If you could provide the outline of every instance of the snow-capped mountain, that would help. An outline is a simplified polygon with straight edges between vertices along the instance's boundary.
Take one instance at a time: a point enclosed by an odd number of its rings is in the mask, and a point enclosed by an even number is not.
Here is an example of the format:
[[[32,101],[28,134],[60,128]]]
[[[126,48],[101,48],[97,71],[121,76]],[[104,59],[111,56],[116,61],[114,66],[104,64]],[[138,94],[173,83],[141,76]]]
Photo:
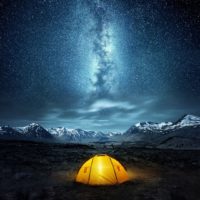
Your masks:
[[[52,139],[53,137],[47,130],[40,125],[36,123],[31,123],[31,124],[22,128],[22,131],[23,135],[27,136],[28,137],[36,138],[47,139]]]
[[[17,137],[22,136],[21,132],[17,130],[16,129],[9,126],[3,126],[1,127],[0,128],[0,137]]]
[[[2,138],[19,139],[25,139],[32,140],[30,139],[37,140],[49,140],[53,139],[53,137],[48,131],[38,124],[34,123],[33,123],[29,125],[24,127],[14,127],[4,126],[0,127],[0,137]]]
[[[122,141],[130,141],[136,143],[134,144],[158,147],[163,148],[196,148],[196,147],[200,148],[200,117],[192,115],[186,115],[182,117],[182,118],[175,122],[160,122],[162,123],[146,122],[138,123],[130,127],[123,135]]]
[[[65,142],[78,142],[76,143],[95,141],[106,141],[116,133],[109,132],[109,134],[104,133],[99,131],[87,131],[80,129],[68,129],[64,127],[53,128],[47,129],[43,128],[41,125],[34,123],[31,124],[24,127],[14,127],[4,126],[0,127],[0,138],[11,139],[20,139],[27,140],[25,139],[32,140],[30,139],[37,140],[46,140],[50,141],[50,140],[54,141]]]
[[[186,115],[184,116],[176,122],[163,122],[159,123],[153,122],[141,122],[136,124],[131,127],[123,134],[126,134],[124,135],[137,133],[142,131],[143,132],[165,133],[168,131],[177,129],[181,129],[187,127],[196,127],[200,126],[200,117],[199,117],[192,115]]]
[[[97,142],[105,142],[130,143],[142,147],[170,148],[182,148],[189,149],[196,148],[200,149],[200,117],[192,115],[186,115],[182,117],[182,118],[175,122],[163,122],[159,123],[151,122],[141,122],[136,124],[132,126],[124,133],[118,133],[110,132],[106,133],[94,131],[88,131],[80,129],[68,129],[64,127],[45,129],[41,125],[34,123],[24,127],[14,127],[4,126],[0,127],[0,138],[9,139],[37,140],[57,142],[74,142],[78,143]]]
[[[102,132],[92,131],[87,131],[80,129],[68,129],[64,127],[61,127],[57,128],[52,128],[47,130],[55,137],[60,140],[72,142],[82,142],[98,140],[106,139],[111,136]]]
[[[163,122],[159,123],[151,122],[141,122],[139,123],[138,123],[132,126],[123,134],[127,135],[125,134],[131,134],[141,132],[152,132],[156,133],[156,132],[160,133],[165,131],[165,130],[169,129],[170,126],[174,124],[171,122]]]
[[[200,126],[200,117],[193,115],[186,115],[180,119],[171,126],[171,128],[181,128],[185,127],[194,126],[194,127],[196,126]]]

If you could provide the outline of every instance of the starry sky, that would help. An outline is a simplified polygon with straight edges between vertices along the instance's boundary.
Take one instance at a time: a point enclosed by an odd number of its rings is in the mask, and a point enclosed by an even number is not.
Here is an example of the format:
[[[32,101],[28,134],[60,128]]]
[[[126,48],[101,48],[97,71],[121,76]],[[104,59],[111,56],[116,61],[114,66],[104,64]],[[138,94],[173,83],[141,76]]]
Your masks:
[[[64,126],[70,128],[80,128],[88,130],[115,131],[124,131],[134,124],[140,121],[173,121],[188,113],[200,116],[200,0],[194,0],[106,0],[37,0],[31,1],[23,0],[0,0],[0,24],[1,28],[0,37],[0,125],[22,126],[35,121],[46,127],[53,127]]]

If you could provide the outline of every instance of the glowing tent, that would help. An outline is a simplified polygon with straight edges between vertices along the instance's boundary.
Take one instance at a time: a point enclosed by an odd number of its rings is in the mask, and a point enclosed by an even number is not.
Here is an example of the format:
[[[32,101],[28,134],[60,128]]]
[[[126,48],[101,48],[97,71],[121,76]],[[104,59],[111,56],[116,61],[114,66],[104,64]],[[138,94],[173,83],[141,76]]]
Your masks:
[[[76,177],[76,182],[78,182],[91,185],[111,185],[123,183],[123,182],[128,181],[128,175],[125,169],[124,168],[118,161],[111,157],[105,154],[101,154],[93,157],[84,163],[80,169]]]

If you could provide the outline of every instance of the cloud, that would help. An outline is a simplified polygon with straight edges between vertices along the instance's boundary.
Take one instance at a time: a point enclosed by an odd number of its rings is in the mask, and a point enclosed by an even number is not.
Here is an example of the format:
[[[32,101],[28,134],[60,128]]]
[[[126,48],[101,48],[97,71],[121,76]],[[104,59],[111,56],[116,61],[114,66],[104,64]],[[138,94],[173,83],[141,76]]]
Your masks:
[[[118,101],[110,99],[102,99],[94,101],[93,103],[87,105],[82,108],[69,109],[63,110],[65,109],[54,109],[54,111],[49,113],[44,119],[44,121],[56,121],[56,125],[63,124],[69,128],[77,128],[77,127],[85,129],[104,130],[109,130],[116,131],[125,130],[141,115],[146,112],[145,108],[141,108],[141,106],[132,103],[127,101]]]
[[[96,112],[106,109],[114,108],[118,109],[131,110],[135,108],[135,105],[133,105],[128,102],[114,101],[107,99],[100,99],[102,100],[98,100],[91,105],[89,109],[89,112]]]
[[[70,106],[66,107],[66,105],[59,106],[54,104],[50,106],[49,103],[47,107],[43,107],[39,109],[34,109],[34,112],[22,109],[19,114],[19,112],[12,109],[12,117],[13,115],[12,125],[17,126],[23,126],[34,121],[35,122],[39,123],[45,127],[53,127],[64,126],[68,128],[81,128],[87,130],[112,131],[126,131],[129,127],[138,122],[143,121],[153,121],[157,122],[164,121],[173,121],[177,120],[180,116],[186,113],[190,113],[194,114],[199,115],[198,111],[199,105],[192,104],[188,98],[188,104],[191,104],[193,107],[189,109],[183,109],[184,105],[184,99],[180,99],[175,96],[167,97],[169,98],[161,97],[156,97],[148,96],[141,98],[137,96],[130,98],[116,99],[103,98],[105,99],[94,100],[83,105],[79,104],[76,106]],[[7,120],[4,114],[4,119],[1,120],[1,125],[6,124],[10,124],[9,115]],[[5,112],[9,109],[5,106],[2,110],[1,115],[3,111]],[[23,109],[23,106],[19,107]]]

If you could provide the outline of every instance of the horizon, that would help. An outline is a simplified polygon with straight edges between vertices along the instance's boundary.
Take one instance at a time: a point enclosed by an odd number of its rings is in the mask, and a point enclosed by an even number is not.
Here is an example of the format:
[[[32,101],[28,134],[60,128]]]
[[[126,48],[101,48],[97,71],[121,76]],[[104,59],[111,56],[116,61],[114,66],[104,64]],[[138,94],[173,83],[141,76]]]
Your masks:
[[[0,127],[5,126],[7,126],[15,128],[23,128],[32,124],[36,124],[40,126],[41,126],[47,130],[49,129],[60,128],[64,128],[68,130],[75,130],[80,129],[86,131],[91,131],[107,133],[111,132],[114,133],[123,133],[125,132],[130,128],[135,125],[139,123],[148,122],[159,123],[157,124],[165,122],[166,123],[172,122],[170,123],[175,123],[180,120],[187,116],[189,116],[200,117],[200,116],[192,114],[185,114],[181,116],[175,120],[167,121],[162,121],[158,122],[152,121],[140,121],[132,124],[132,125],[128,127],[124,130],[103,130],[99,129],[99,130],[86,129],[79,127],[72,127],[70,128],[66,126],[49,126],[49,127],[37,122],[29,122],[28,124],[20,125],[22,126],[16,125],[18,126],[5,125],[1,124]]]

